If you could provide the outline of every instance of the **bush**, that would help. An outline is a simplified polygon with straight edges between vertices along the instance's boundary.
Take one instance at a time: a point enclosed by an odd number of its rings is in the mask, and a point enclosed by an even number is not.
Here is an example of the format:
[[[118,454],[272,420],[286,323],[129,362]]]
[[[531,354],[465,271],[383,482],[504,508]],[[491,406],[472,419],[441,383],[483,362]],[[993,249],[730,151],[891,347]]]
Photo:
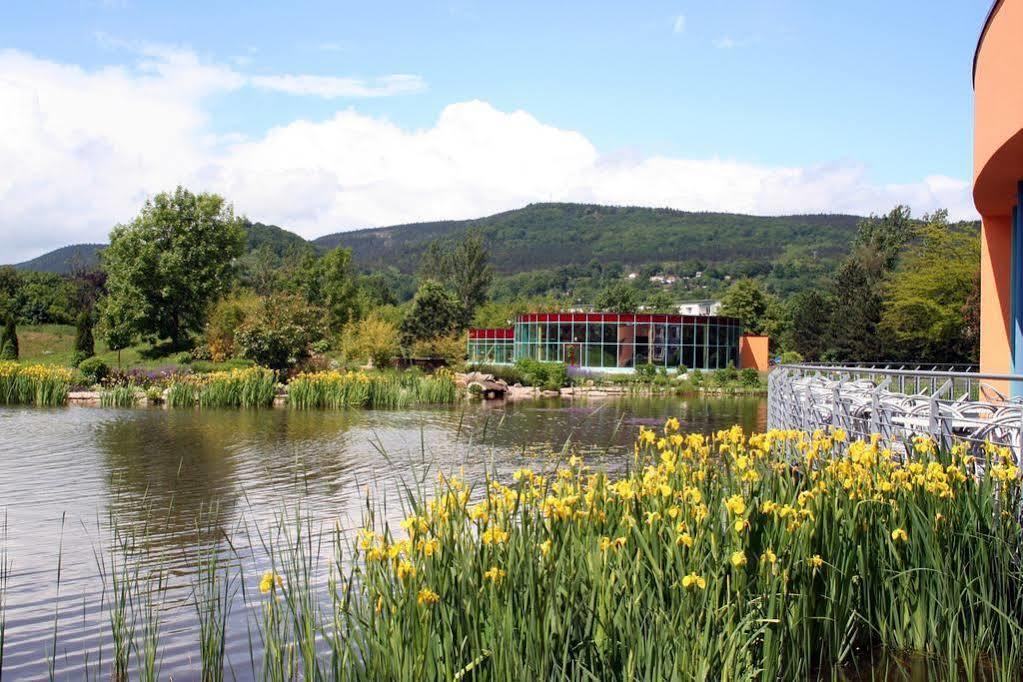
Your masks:
[[[637,365],[635,371],[636,371],[636,375],[641,381],[649,382],[653,381],[657,373],[657,367],[650,363],[639,365]]]
[[[19,357],[19,347],[15,322],[13,315],[8,315],[2,328],[0,328],[0,360],[17,360]]]
[[[78,315],[76,323],[76,333],[74,347],[76,354],[81,354],[85,357],[90,357],[95,354],[94,343],[94,337],[92,329],[92,321],[91,317],[88,313],[84,311]]]
[[[517,361],[515,366],[522,378],[524,384],[548,390],[557,390],[568,384],[568,370],[564,363],[536,361],[530,358],[522,358]]]
[[[103,382],[109,375],[109,367],[99,358],[94,356],[82,360],[78,365],[79,370],[87,384],[95,384]]]
[[[466,353],[466,335],[462,333],[453,333],[453,334],[415,341],[412,346],[412,356],[418,358],[429,358],[442,359],[449,364],[457,364],[465,361]]]
[[[374,315],[345,326],[342,337],[345,359],[362,363],[369,359],[375,368],[385,368],[390,366],[393,358],[399,354],[398,329],[393,323]]]
[[[704,375],[701,369],[697,368],[689,372],[689,380],[694,387],[697,388],[701,387],[704,382]]]
[[[493,365],[481,364],[469,366],[469,370],[492,375],[497,380],[501,380],[510,385],[519,384],[525,384],[523,375],[519,368],[515,366],[503,365]]]
[[[803,356],[799,353],[795,351],[786,351],[780,355],[780,362],[783,364],[797,364],[803,362],[804,360]]]
[[[276,295],[263,300],[255,314],[248,316],[244,324],[236,331],[234,339],[242,356],[266,367],[277,370],[284,370],[294,366],[309,355],[311,344],[324,337],[323,312],[311,306],[295,295]]]
[[[235,334],[248,318],[259,310],[261,301],[256,295],[248,294],[221,299],[211,310],[203,332],[204,344],[208,357],[197,358],[222,362],[236,355],[238,351],[235,341]]]
[[[70,363],[70,366],[77,368],[83,361],[87,359],[91,356],[81,351],[77,350],[73,352]]]
[[[760,388],[760,376],[758,371],[753,368],[745,368],[740,371],[740,382],[744,387],[751,388]]]

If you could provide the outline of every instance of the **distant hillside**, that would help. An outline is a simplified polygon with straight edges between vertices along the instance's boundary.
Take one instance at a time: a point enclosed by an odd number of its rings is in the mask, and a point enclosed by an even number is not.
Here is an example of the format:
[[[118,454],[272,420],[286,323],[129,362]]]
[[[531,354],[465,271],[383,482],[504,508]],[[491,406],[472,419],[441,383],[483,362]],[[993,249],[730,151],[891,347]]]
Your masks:
[[[33,259],[13,265],[16,269],[67,274],[78,268],[98,266],[100,253],[107,244],[76,244],[59,248]],[[246,233],[246,252],[252,252],[265,247],[278,257],[310,248],[310,243],[296,234],[274,225],[246,222],[243,227]]]
[[[427,243],[438,238],[455,238],[473,228],[481,231],[490,249],[496,271],[505,274],[598,262],[615,262],[633,266],[670,261],[702,261],[712,264],[740,261],[772,262],[794,250],[826,261],[846,253],[860,217],[840,214],[763,217],[722,213],[695,213],[676,210],[558,203],[534,205],[474,220],[427,222],[330,234],[312,241],[323,250],[340,245],[351,248],[355,262],[367,267],[394,266],[406,273],[414,270]]]
[[[30,260],[13,265],[16,269],[63,274],[67,274],[78,268],[90,268],[96,266],[99,260],[99,253],[105,248],[106,244],[74,244],[57,249]]]

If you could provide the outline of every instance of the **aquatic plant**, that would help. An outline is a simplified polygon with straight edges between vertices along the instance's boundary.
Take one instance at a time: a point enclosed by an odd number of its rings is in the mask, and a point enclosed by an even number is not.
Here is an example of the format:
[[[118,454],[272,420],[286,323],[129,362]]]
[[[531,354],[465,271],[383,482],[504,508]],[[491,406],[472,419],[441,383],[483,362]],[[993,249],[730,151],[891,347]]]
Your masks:
[[[167,401],[170,407],[185,407],[198,406],[206,408],[221,407],[267,407],[272,406],[277,386],[277,374],[271,370],[260,367],[247,368],[202,374],[182,375],[174,375],[170,379]]]
[[[122,408],[135,406],[139,401],[143,394],[142,389],[134,384],[125,384],[123,385],[113,385],[103,387],[100,392],[100,404],[104,407],[113,407]]]
[[[328,371],[324,372],[298,374],[288,383],[288,404],[292,407],[302,409],[383,408],[405,408],[417,405],[440,404],[451,404],[457,399],[457,391],[451,373],[438,372],[433,375],[424,375],[418,372],[354,372]]]
[[[357,679],[458,679],[472,666],[472,679],[513,679],[525,669],[538,679],[595,677],[602,679],[808,679],[824,670],[836,670],[873,648],[925,654],[966,678],[1018,679],[1023,648],[1023,578],[1018,559],[1023,548],[1019,472],[1008,451],[988,445],[985,466],[962,446],[943,453],[927,438],[919,438],[903,453],[882,448],[876,441],[848,443],[844,433],[773,432],[746,437],[738,427],[711,438],[680,434],[677,420],[669,420],[663,431],[641,430],[633,472],[615,481],[573,457],[566,467],[545,474],[523,469],[507,484],[492,481],[477,491],[455,478],[440,477],[433,500],[416,500],[401,529],[363,530],[355,548],[362,557],[350,581],[356,594],[342,613],[350,651],[348,676]]]
[[[39,406],[56,406],[65,404],[76,376],[74,371],[67,368],[38,364],[28,365],[7,361],[0,361],[0,404],[25,404]]]

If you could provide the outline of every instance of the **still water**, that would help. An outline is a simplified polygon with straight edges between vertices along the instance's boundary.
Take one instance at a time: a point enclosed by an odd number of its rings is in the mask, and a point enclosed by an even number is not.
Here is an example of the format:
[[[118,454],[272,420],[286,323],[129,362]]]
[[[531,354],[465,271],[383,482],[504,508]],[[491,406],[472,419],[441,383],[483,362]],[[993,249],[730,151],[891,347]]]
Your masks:
[[[7,628],[0,675],[3,680],[46,679],[110,679],[110,588],[100,575],[111,573],[114,539],[145,535],[136,555],[144,570],[166,572],[169,586],[161,605],[161,678],[197,679],[199,667],[193,592],[200,543],[213,543],[242,572],[241,585],[236,583],[228,632],[229,680],[255,677],[250,646],[259,597],[254,588],[268,561],[263,547],[267,537],[300,513],[304,527],[326,539],[318,551],[325,577],[332,554],[329,538],[336,526],[347,532],[361,526],[366,493],[387,506],[387,518],[400,519],[404,486],[431,485],[435,473],[461,470],[468,481],[481,481],[488,473],[507,483],[513,470],[527,465],[541,470],[570,453],[583,455],[591,466],[615,472],[631,463],[632,443],[641,424],[659,425],[669,416],[679,416],[686,431],[712,432],[738,423],[748,430],[764,428],[767,404],[761,399],[628,399],[585,402],[476,403],[432,410],[311,412],[280,409],[256,411],[70,408],[60,409],[0,408],[0,522],[7,520],[0,537],[12,566],[7,591]]]

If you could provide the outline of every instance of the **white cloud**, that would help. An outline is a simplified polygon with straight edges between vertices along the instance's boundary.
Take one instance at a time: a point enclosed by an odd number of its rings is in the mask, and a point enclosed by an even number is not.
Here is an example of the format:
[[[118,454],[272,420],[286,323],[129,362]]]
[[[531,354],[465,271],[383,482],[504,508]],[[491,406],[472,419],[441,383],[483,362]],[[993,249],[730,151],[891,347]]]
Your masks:
[[[674,17],[672,27],[673,25],[673,32],[677,34],[685,32],[686,24],[686,18],[684,14],[680,14]]]
[[[724,36],[713,41],[714,46],[719,49],[730,49],[742,46],[744,44],[728,36]]]
[[[189,51],[151,48],[138,65],[90,70],[44,60],[16,51],[0,51],[0,244],[0,262],[18,261],[67,243],[105,240],[111,225],[131,219],[147,196],[178,185],[221,192],[235,203],[236,210],[260,221],[276,223],[311,237],[339,230],[412,221],[480,216],[537,201],[580,201],[768,214],[819,212],[882,212],[897,203],[907,203],[918,213],[948,206],[953,217],[975,217],[967,181],[937,176],[894,186],[874,183],[866,166],[849,161],[807,168],[757,165],[736,160],[602,154],[582,133],[546,125],[525,111],[503,112],[480,100],[445,106],[432,126],[412,131],[349,107],[322,121],[294,121],[248,137],[230,132],[214,134],[208,111],[208,98],[250,85],[249,77],[225,66],[205,64]],[[386,87],[376,80],[365,87]]]
[[[381,97],[420,92],[426,90],[426,83],[420,76],[407,74],[394,74],[367,81],[363,79],[306,75],[280,75],[251,77],[250,83],[257,88],[276,91],[294,95],[312,95],[324,98],[358,98]]]

